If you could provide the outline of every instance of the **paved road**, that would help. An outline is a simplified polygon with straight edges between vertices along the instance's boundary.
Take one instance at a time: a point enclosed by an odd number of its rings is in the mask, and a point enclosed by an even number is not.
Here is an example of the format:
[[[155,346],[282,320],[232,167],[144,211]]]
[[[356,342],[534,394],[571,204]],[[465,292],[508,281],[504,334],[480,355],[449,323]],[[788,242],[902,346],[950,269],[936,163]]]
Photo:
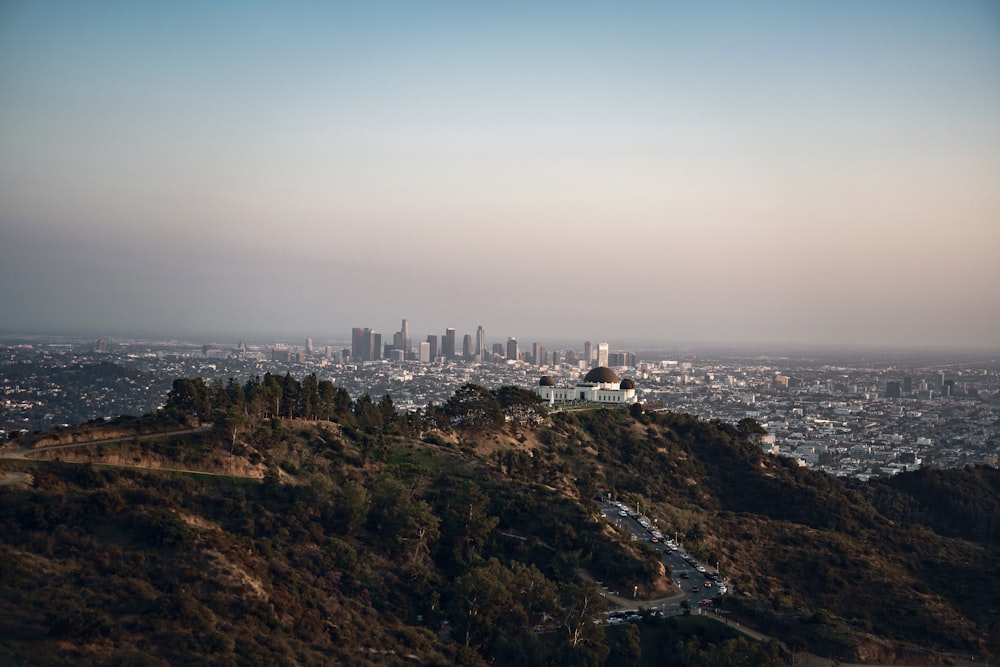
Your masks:
[[[698,561],[682,559],[683,549],[673,550],[661,542],[650,544],[650,533],[632,516],[621,516],[619,506],[607,502],[599,501],[602,513],[610,523],[628,528],[637,540],[643,540],[662,553],[665,565],[670,569],[682,592],[672,597],[655,600],[635,601],[624,597],[606,594],[607,600],[624,609],[634,609],[640,606],[654,610],[658,608],[668,615],[683,612],[680,603],[684,598],[688,600],[692,614],[698,614],[726,624],[747,636],[759,640],[776,640],[787,652],[787,647],[780,639],[763,634],[726,617],[702,609],[699,604],[702,600],[709,599],[718,593],[715,588],[695,591],[696,585],[706,581],[704,574],[697,571]],[[880,667],[876,665],[857,665],[844,663],[812,654],[799,652],[794,663],[796,667]],[[953,664],[965,667],[975,667],[982,664],[952,657]],[[707,572],[716,571],[704,565]],[[916,665],[912,667],[932,667]]]
[[[638,520],[646,517],[620,516],[622,509],[616,505],[603,501],[598,504],[606,520],[615,525],[627,528],[632,534],[635,540],[644,542],[662,554],[663,562],[670,571],[679,591],[677,595],[657,600],[642,601],[643,606],[650,608],[666,605],[665,613],[681,611],[681,602],[686,600],[692,609],[697,609],[702,601],[711,599],[719,594],[719,581],[711,579],[706,575],[717,574],[715,569],[701,564],[684,553],[682,549],[671,549],[665,541],[651,542],[651,534]],[[700,565],[705,572],[697,570]],[[628,594],[621,595],[627,598]]]

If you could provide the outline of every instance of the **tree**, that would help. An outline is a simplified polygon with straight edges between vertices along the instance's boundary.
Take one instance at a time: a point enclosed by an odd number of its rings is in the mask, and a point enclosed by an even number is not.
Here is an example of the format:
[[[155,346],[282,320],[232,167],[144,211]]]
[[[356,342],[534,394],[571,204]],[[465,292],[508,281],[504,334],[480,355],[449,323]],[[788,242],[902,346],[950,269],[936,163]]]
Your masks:
[[[309,420],[316,419],[318,407],[320,402],[319,391],[319,385],[317,377],[315,373],[310,373],[304,379],[302,385],[301,398],[302,418]]]
[[[430,566],[432,562],[432,550],[440,536],[439,525],[440,521],[429,504],[422,500],[418,500],[409,506],[403,521],[403,526],[399,534],[400,545],[409,553],[409,568]]]
[[[282,385],[278,378],[268,372],[265,375],[261,384],[260,393],[264,400],[264,404],[267,406],[265,414],[269,414],[275,418],[280,417],[283,391]]]
[[[167,409],[187,417],[195,417],[199,419],[207,419],[211,412],[211,402],[209,389],[202,378],[179,378],[174,380],[171,389],[168,393],[167,402]]]
[[[376,433],[381,431],[383,427],[382,413],[372,400],[369,394],[365,391],[355,402],[353,411],[359,428],[368,433]]]
[[[483,431],[493,428],[499,428],[504,422],[504,417],[499,403],[487,388],[471,383],[466,383],[459,388],[447,402],[444,407],[451,424],[457,427],[478,431]]]
[[[494,397],[506,418],[515,422],[525,421],[534,423],[543,419],[546,413],[543,400],[536,392],[516,386],[503,386],[492,392]]]
[[[441,498],[437,512],[441,519],[441,538],[440,542],[445,560],[451,561],[460,566],[469,565],[479,559],[482,550],[489,536],[499,523],[499,517],[488,515],[487,510],[489,499],[477,484],[468,480],[461,480],[440,490]]]
[[[224,409],[217,411],[214,424],[215,430],[222,434],[226,439],[230,441],[230,455],[234,452],[239,434],[247,423],[248,418],[244,410],[240,407],[231,404]]]
[[[484,654],[489,653],[493,643],[500,637],[511,637],[526,626],[526,616],[512,593],[511,584],[513,575],[494,558],[480,566],[472,569],[456,579],[452,588],[452,596],[449,612],[458,639],[466,645],[477,649]]]
[[[737,432],[743,437],[753,442],[758,442],[762,436],[766,435],[766,431],[754,418],[748,417],[740,420],[737,424]]]
[[[594,623],[595,618],[606,609],[606,602],[596,584],[589,581],[580,583],[574,583],[564,586],[561,592],[562,602],[562,627],[566,634],[568,643],[574,647],[584,643],[595,644],[602,644],[604,637],[603,627]]]
[[[281,381],[282,396],[280,402],[279,416],[283,415],[290,419],[297,416],[302,417],[302,386],[295,378],[291,376],[290,372],[286,372]]]
[[[349,480],[343,484],[337,497],[334,511],[334,515],[337,522],[347,534],[353,534],[363,526],[367,521],[370,505],[370,497],[366,488],[354,480]]]
[[[610,650],[605,667],[630,667],[640,664],[642,655],[639,628],[634,624],[629,623],[616,634],[610,645]]]
[[[377,406],[380,413],[383,429],[389,432],[395,432],[394,427],[398,419],[397,411],[390,395],[385,393],[381,398]]]

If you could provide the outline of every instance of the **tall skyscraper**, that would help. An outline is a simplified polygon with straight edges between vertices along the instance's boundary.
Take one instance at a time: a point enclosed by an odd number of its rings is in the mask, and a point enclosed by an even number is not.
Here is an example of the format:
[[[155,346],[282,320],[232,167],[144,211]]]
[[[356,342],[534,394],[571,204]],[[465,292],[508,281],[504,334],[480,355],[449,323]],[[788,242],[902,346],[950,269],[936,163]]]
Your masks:
[[[608,343],[599,343],[597,350],[597,367],[607,367],[609,362],[609,348]]]
[[[486,346],[485,333],[482,325],[477,325],[475,354],[478,361],[485,361],[487,357],[487,350]]]
[[[472,337],[470,334],[465,334],[463,338],[463,357],[467,360],[472,360],[474,356],[474,350],[473,346]]]
[[[506,358],[509,360],[514,360],[516,361],[519,357],[518,343],[515,337],[509,337],[507,343]]]
[[[352,329],[352,341],[351,356],[353,361],[358,362],[377,360],[382,358],[382,349],[381,334],[376,332],[369,328],[360,328],[356,327]]]
[[[430,348],[431,348],[430,343],[426,341],[420,343],[419,348],[419,361],[423,363],[428,363],[432,360]]]
[[[401,329],[393,335],[393,347],[398,350],[402,350],[405,355],[409,355],[411,348],[411,340],[409,335],[408,320],[402,318]]]
[[[594,358],[593,343],[590,341],[586,341],[584,344],[584,350],[583,359],[587,365],[592,365]]]
[[[305,352],[310,355],[313,353],[313,340],[310,336],[305,339]]]
[[[363,361],[364,359],[363,353],[364,347],[364,329],[359,327],[354,327],[352,330],[352,335],[351,358],[355,361]]]
[[[438,336],[434,335],[427,335],[426,341],[429,345],[429,356],[431,361],[433,361],[437,358],[438,354]]]
[[[447,359],[451,360],[455,358],[456,354],[456,333],[454,328],[447,328],[442,341],[442,355]]]

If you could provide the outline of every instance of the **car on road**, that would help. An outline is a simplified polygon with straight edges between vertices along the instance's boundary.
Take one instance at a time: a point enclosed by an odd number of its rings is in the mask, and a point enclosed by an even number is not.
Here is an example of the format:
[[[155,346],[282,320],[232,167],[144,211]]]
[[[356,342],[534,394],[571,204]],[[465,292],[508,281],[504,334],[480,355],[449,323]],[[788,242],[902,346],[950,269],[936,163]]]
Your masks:
[[[692,586],[690,590],[691,590],[692,593],[696,593],[700,592],[700,590],[698,586]]]
[[[628,512],[625,510],[623,509],[618,511],[618,513],[620,517],[626,517],[628,516]]]
[[[707,581],[705,582],[704,583],[704,587],[707,588],[712,588],[712,583],[708,581]]]

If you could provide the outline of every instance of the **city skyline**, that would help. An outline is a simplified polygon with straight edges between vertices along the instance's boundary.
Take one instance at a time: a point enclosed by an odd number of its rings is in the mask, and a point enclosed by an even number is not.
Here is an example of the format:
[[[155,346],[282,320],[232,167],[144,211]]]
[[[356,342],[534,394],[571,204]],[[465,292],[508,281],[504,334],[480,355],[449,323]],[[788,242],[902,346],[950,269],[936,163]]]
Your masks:
[[[455,326],[460,350],[481,324],[493,343],[515,336],[524,345],[579,339],[668,345],[678,343],[998,349],[1000,319],[1000,6],[987,0],[958,3],[927,0],[810,6],[790,2],[720,3],[692,8],[671,3],[482,5],[440,3],[258,4],[19,3],[0,10],[0,293],[1,333],[229,338],[346,336],[359,324],[392,337],[395,313],[407,313],[414,345]]]

